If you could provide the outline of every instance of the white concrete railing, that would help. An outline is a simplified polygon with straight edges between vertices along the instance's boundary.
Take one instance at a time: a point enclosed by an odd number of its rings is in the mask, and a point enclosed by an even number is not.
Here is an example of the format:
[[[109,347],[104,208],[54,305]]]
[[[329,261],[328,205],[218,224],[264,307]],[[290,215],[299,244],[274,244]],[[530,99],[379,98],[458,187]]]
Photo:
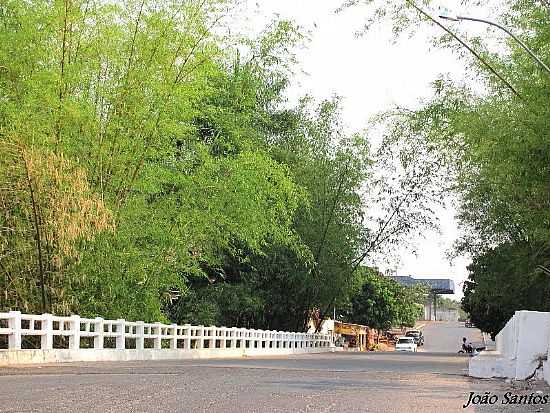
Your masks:
[[[516,311],[514,315],[496,337],[496,350],[483,352],[470,360],[469,369],[469,376],[486,378],[497,377],[522,380],[531,375],[539,365],[542,360],[547,359],[550,354],[550,312],[523,311]],[[547,381],[550,381],[550,367],[544,362],[544,371]],[[544,373],[539,368],[539,378]]]
[[[123,319],[113,320],[82,318],[78,316],[62,317],[49,314],[36,315],[22,314],[16,310],[6,313],[0,313],[0,337],[7,336],[8,348],[0,351],[0,365],[17,363],[12,360],[2,362],[2,353],[8,353],[13,350],[24,352],[33,350],[22,350],[22,338],[26,336],[40,336],[40,351],[71,351],[68,356],[60,357],[64,360],[94,360],[92,353],[103,351],[99,359],[111,359],[118,360],[160,358],[193,358],[190,354],[197,351],[206,356],[211,355],[217,357],[247,355],[289,354],[301,352],[330,351],[332,344],[332,336],[323,334],[300,333],[258,330],[232,327],[198,326],[155,323],[131,322]],[[68,337],[68,349],[54,349],[54,340],[55,336]],[[105,352],[122,350],[138,350],[133,353],[126,352],[125,358]],[[116,345],[116,349],[104,349],[105,338],[112,338]],[[164,356],[152,357],[147,351],[166,352]],[[82,338],[88,338],[88,348],[80,350]],[[145,348],[146,340],[152,341],[152,348]],[[127,348],[127,339],[136,344]],[[22,363],[29,358],[20,358]],[[50,360],[42,357],[41,362]],[[87,352],[84,358],[82,352]]]

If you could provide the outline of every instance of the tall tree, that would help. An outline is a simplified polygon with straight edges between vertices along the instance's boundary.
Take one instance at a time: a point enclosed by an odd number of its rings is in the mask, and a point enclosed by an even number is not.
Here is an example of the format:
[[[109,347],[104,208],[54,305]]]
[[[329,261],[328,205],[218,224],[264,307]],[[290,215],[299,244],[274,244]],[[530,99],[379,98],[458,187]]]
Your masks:
[[[454,44],[459,55],[468,58],[468,76],[465,81],[454,81],[447,76],[441,76],[433,82],[434,96],[415,110],[399,108],[383,117],[392,125],[397,144],[410,141],[411,134],[402,131],[413,131],[416,144],[440,159],[445,167],[440,170],[447,179],[446,189],[454,194],[458,202],[458,217],[462,234],[456,245],[456,252],[470,254],[473,258],[469,282],[465,284],[465,309],[469,310],[479,326],[495,334],[515,309],[547,309],[547,300],[537,298],[541,274],[533,272],[536,265],[547,265],[546,251],[550,241],[550,191],[548,108],[549,75],[512,39],[504,36],[501,48],[490,51],[483,39],[469,38],[463,30],[459,37],[476,46],[474,52],[442,31],[435,44],[444,47]],[[546,2],[527,2],[511,0],[500,4],[495,19],[511,29],[544,61],[548,60],[548,45],[550,10]],[[445,29],[440,23],[420,11],[418,5],[410,1],[383,3],[365,1],[368,10],[387,11],[396,23],[406,30],[418,27],[414,19],[423,16],[421,21]],[[508,286],[505,293],[494,288],[501,282]],[[430,1],[421,6],[429,14]],[[511,291],[518,292],[518,297],[512,300]],[[533,297],[529,304],[521,297]],[[504,271],[502,265],[510,267]]]

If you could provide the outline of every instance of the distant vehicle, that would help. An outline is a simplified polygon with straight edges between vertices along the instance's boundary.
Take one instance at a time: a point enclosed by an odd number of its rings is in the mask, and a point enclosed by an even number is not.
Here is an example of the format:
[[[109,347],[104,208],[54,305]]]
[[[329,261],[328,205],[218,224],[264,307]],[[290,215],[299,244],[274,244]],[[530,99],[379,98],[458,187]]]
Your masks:
[[[399,336],[399,334],[398,333],[394,333],[387,331],[385,334],[388,340],[391,341],[396,342],[398,340]]]
[[[424,345],[424,337],[421,331],[417,330],[410,330],[406,332],[405,336],[408,337],[413,337],[417,345],[420,346]]]
[[[417,350],[417,344],[415,343],[415,339],[412,337],[399,337],[396,343],[395,347],[395,351],[416,352]]]
[[[472,322],[470,321],[472,320],[467,319],[465,322],[465,327],[468,328],[473,328],[474,326]]]

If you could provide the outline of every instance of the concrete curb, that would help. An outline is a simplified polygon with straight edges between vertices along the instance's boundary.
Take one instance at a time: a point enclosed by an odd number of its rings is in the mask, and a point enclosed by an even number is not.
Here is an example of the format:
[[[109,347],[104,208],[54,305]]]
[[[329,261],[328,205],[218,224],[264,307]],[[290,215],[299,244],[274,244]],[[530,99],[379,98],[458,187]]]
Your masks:
[[[249,357],[276,356],[286,356],[300,354],[310,354],[334,352],[334,347],[318,347],[316,348],[291,348],[263,349],[258,348],[212,349],[195,349],[191,350],[177,349],[146,349],[142,350],[130,349],[119,350],[113,349],[80,349],[76,350],[64,349],[42,350],[0,350],[0,367],[10,367],[20,365],[61,363],[72,362],[117,361],[173,360],[206,359],[240,358]]]

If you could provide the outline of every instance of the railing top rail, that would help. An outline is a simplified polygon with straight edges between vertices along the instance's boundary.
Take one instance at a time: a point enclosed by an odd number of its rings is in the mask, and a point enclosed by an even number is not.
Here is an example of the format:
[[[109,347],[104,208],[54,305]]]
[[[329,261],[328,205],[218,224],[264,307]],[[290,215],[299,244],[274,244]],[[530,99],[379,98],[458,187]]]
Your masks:
[[[20,348],[21,336],[42,336],[43,342],[47,343],[53,336],[68,336],[73,342],[72,346],[80,346],[80,337],[86,337],[101,340],[106,336],[117,340],[117,348],[124,348],[124,342],[125,338],[145,340],[154,340],[156,348],[162,348],[161,341],[172,341],[171,348],[177,348],[174,340],[201,341],[209,341],[220,347],[221,343],[242,341],[251,342],[266,342],[278,344],[289,342],[314,342],[314,346],[323,345],[319,342],[328,342],[332,341],[332,336],[327,334],[254,329],[249,329],[242,327],[210,326],[183,324],[146,323],[142,321],[127,321],[123,319],[112,320],[99,317],[87,318],[76,315],[66,316],[60,316],[49,314],[26,314],[15,311],[0,313],[0,318],[4,324],[0,329],[0,335],[9,337],[9,348]],[[41,324],[34,324],[37,320]]]

